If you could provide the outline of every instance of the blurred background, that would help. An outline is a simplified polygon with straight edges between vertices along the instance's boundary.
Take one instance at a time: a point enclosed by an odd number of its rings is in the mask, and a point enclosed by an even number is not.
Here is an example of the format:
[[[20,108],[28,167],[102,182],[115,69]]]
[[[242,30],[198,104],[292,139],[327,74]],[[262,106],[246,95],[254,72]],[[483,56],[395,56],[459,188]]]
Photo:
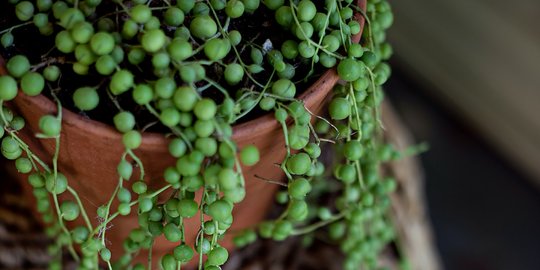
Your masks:
[[[395,52],[392,62],[394,73],[386,88],[387,96],[419,143],[425,141],[430,144],[430,150],[421,156],[425,173],[429,215],[432,221],[437,245],[444,267],[450,270],[540,269],[540,119],[540,32],[537,21],[540,14],[540,0],[505,1],[498,0],[443,1],[439,0],[392,0],[395,20],[389,36]]]

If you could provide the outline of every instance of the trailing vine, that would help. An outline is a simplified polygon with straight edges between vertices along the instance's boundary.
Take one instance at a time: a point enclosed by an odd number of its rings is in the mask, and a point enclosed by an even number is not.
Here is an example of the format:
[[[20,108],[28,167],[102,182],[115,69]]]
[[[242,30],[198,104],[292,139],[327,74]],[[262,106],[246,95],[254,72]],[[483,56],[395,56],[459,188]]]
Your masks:
[[[160,1],[42,0],[30,1],[8,0],[19,23],[0,31],[6,59],[7,74],[0,76],[0,122],[1,153],[13,161],[20,174],[27,174],[48,232],[57,241],[50,249],[56,260],[49,265],[52,270],[62,268],[62,249],[67,249],[82,269],[110,268],[149,269],[158,264],[164,269],[181,269],[185,263],[196,261],[199,269],[214,270],[227,262],[229,253],[219,242],[226,233],[235,233],[234,243],[239,247],[253,243],[259,236],[280,241],[295,235],[313,239],[318,231],[326,232],[326,239],[337,244],[346,256],[343,269],[378,269],[378,255],[396,237],[388,213],[390,202],[388,194],[396,189],[396,181],[381,175],[380,164],[399,157],[399,153],[383,143],[379,108],[383,97],[382,86],[392,73],[386,61],[393,53],[384,33],[394,20],[387,0],[368,0],[364,11],[352,0],[196,0]],[[107,202],[94,213],[88,212],[78,192],[59,168],[58,161],[62,136],[62,111],[64,107],[92,116],[107,102],[118,111],[104,116],[122,135],[124,151],[117,166],[117,186]],[[285,139],[286,155],[280,165],[286,180],[257,178],[284,187],[275,196],[285,211],[275,219],[264,221],[256,228],[247,228],[240,232],[231,232],[234,205],[244,200],[246,183],[241,166],[254,166],[260,159],[259,149],[252,145],[239,149],[233,138],[233,126],[251,116],[269,112],[280,125]],[[57,103],[57,114],[40,116],[38,139],[54,141],[54,154],[50,160],[41,160],[19,135],[26,122],[5,106],[20,93],[28,96],[47,95]],[[136,154],[146,130],[158,130],[170,139],[169,152],[178,162],[163,172],[163,179],[148,179],[144,164]],[[328,107],[328,116],[314,115],[299,97],[299,93],[322,72],[334,67],[342,82],[333,88]],[[116,262],[108,248],[107,231],[116,217],[138,214],[139,227],[131,231],[124,244],[125,254],[116,254]],[[37,58],[11,49],[20,45],[18,40],[21,29],[32,29],[54,44]],[[157,262],[151,261],[155,238],[162,235],[177,246]],[[200,225],[193,246],[185,240],[185,219],[198,219]],[[247,29],[240,24],[258,17],[266,19],[272,33],[252,33],[266,30]],[[132,263],[141,250],[149,250],[147,264]],[[361,43],[353,42],[352,37],[363,30],[358,17],[365,19]],[[148,187],[149,181],[162,181],[162,187],[154,191]],[[328,161],[322,154],[331,147],[337,155]],[[80,79],[76,87],[64,74]],[[76,219],[83,219],[83,226],[69,226]],[[158,199],[163,194],[168,194],[167,200]]]

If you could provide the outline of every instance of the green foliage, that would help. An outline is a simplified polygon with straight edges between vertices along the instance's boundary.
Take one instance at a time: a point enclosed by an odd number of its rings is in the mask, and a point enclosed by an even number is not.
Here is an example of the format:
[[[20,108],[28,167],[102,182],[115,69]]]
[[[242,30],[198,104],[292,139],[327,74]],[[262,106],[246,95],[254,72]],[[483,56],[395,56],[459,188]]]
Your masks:
[[[117,163],[118,186],[107,203],[99,207],[97,213],[87,213],[86,204],[70,186],[71,181],[48,161],[41,160],[17,134],[25,125],[25,121],[3,106],[0,115],[1,152],[7,159],[14,160],[18,172],[31,175],[27,179],[34,189],[38,210],[50,225],[49,233],[58,240],[51,250],[59,252],[66,247],[78,261],[82,269],[96,269],[100,264],[112,267],[111,257],[120,258],[114,265],[122,268],[145,269],[141,264],[133,265],[133,257],[142,249],[152,249],[155,237],[162,236],[178,245],[158,262],[163,269],[175,269],[195,258],[202,263],[198,269],[218,269],[229,259],[228,251],[219,245],[219,241],[232,225],[234,208],[246,195],[243,166],[254,166],[264,158],[262,150],[250,144],[240,149],[233,139],[233,126],[259,109],[270,112],[282,128],[287,153],[280,165],[287,178],[284,187],[275,197],[285,210],[277,219],[262,222],[256,230],[246,229],[234,236],[236,246],[245,246],[255,241],[258,235],[280,241],[295,235],[305,235],[307,244],[316,230],[324,230],[346,255],[344,269],[377,269],[377,255],[394,237],[391,222],[386,218],[389,202],[388,194],[396,190],[396,181],[380,176],[380,164],[398,157],[399,153],[381,141],[379,106],[383,96],[381,87],[391,74],[390,67],[385,62],[392,54],[391,46],[385,42],[385,31],[393,21],[390,5],[384,0],[368,0],[367,9],[362,12],[351,0],[289,0],[129,1],[37,1],[12,1],[14,15],[22,23],[0,31],[2,47],[9,49],[18,46],[19,28],[34,27],[55,45],[50,57],[41,60],[19,53],[6,59],[7,74],[0,76],[0,102],[8,102],[17,97],[19,88],[24,95],[50,94],[61,108],[72,103],[77,110],[92,112],[111,104],[118,109],[110,114],[115,129],[120,132],[125,151]],[[135,152],[143,143],[145,125],[140,112],[153,117],[153,124],[164,128],[170,141],[168,151],[178,161],[163,172],[163,186],[156,190],[148,186],[143,164]],[[302,82],[312,82],[321,70],[334,68],[344,83],[334,86],[326,116],[315,118],[298,97],[304,91]],[[138,214],[139,227],[131,231],[124,244],[125,254],[110,254],[105,231],[118,215]],[[59,146],[62,136],[62,109],[57,114],[40,116],[40,139],[55,141],[54,163],[59,157]],[[263,32],[264,40],[240,25],[247,20],[254,20],[269,16],[277,29],[260,30],[284,32],[281,39]],[[194,247],[186,243],[184,219],[195,218],[201,221]],[[72,70],[82,84],[72,89],[64,89],[62,76],[67,70]],[[336,155],[331,164],[323,164],[323,154],[329,141],[335,148]],[[360,43],[354,43],[352,36],[361,31],[357,16],[366,20]],[[71,91],[72,100],[57,100],[57,91]],[[102,220],[95,226],[88,217],[97,214]],[[83,225],[68,229],[67,223],[81,220]],[[165,202],[156,198],[164,192],[171,195]],[[332,206],[321,198],[337,197]],[[75,252],[75,245],[80,247],[80,255]],[[63,199],[68,192],[72,199]]]

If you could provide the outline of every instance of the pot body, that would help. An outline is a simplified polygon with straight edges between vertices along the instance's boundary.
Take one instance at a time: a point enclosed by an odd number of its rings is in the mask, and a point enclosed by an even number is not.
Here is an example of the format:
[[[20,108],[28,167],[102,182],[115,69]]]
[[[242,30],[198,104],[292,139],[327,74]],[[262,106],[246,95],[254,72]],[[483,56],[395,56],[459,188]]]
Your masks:
[[[117,164],[125,150],[122,143],[122,135],[109,126],[86,118],[68,110],[63,110],[62,126],[58,170],[66,176],[70,185],[79,195],[94,226],[100,223],[96,212],[98,207],[107,203],[118,184]],[[256,165],[242,168],[246,182],[246,198],[235,206],[233,213],[234,220],[231,230],[235,231],[253,226],[263,220],[272,201],[278,185],[265,182],[255,177],[255,175],[279,181],[285,177],[278,165],[284,160],[286,152],[284,137],[281,127],[270,113],[234,127],[233,139],[240,148],[249,145],[255,145],[259,149],[261,159]],[[9,105],[17,114],[25,118],[26,127],[18,135],[27,143],[34,153],[47,163],[51,161],[55,151],[55,141],[50,139],[39,139],[34,135],[39,133],[39,120],[42,115],[57,113],[56,105],[44,96],[29,97],[21,92]],[[135,152],[145,166],[145,180],[150,188],[157,189],[164,186],[163,172],[167,167],[175,165],[176,160],[168,152],[168,141],[162,134],[143,134],[142,145]],[[334,69],[325,72],[312,86],[305,90],[300,97],[311,112],[317,115],[321,112],[326,97],[339,79]],[[112,226],[106,232],[107,247],[111,250],[114,258],[123,252],[123,241],[128,235],[130,231],[138,226],[136,206],[130,215],[117,217],[111,222]],[[178,243],[169,242],[162,236],[156,239],[153,250],[153,262],[158,263],[160,257],[172,250]],[[199,226],[199,214],[194,217],[185,220],[186,242],[193,245]],[[21,182],[28,198],[33,198],[32,188],[27,182],[27,176],[16,173],[12,165],[8,170],[12,176]],[[232,240],[229,235],[220,243],[228,249],[233,249]],[[66,222],[69,228],[84,224],[80,218],[72,222]],[[146,261],[147,255],[143,252],[134,260],[142,262]],[[60,200],[73,199],[71,195],[66,192],[60,196]],[[355,17],[363,28],[364,18],[357,13]],[[2,59],[0,57],[0,74],[6,73]],[[359,6],[365,11],[365,0],[358,0]],[[358,42],[361,34],[357,34],[352,41]],[[118,202],[114,202],[111,209],[115,210]],[[132,182],[125,182],[125,187],[130,187]]]
[[[79,195],[94,226],[98,226],[97,208],[107,203],[117,186],[119,177],[116,168],[125,150],[122,143],[122,135],[109,126],[85,118],[68,110],[63,110],[63,114],[58,169],[67,177],[69,184]],[[268,183],[255,177],[256,175],[269,179],[280,181],[285,177],[278,165],[284,160],[286,150],[282,128],[272,115],[266,115],[234,127],[233,139],[240,149],[248,145],[255,145],[259,149],[261,159],[256,165],[242,168],[246,183],[246,198],[235,206],[233,214],[234,220],[231,230],[238,230],[254,226],[264,218],[272,202],[278,185]],[[39,139],[34,135],[39,133],[39,118],[46,114],[56,114],[56,105],[44,96],[30,97],[21,92],[10,104],[15,113],[25,118],[27,126],[17,134],[27,143],[34,153],[47,163],[51,161],[55,151],[55,142],[51,139]],[[149,188],[156,190],[167,184],[163,179],[163,171],[170,166],[175,166],[176,159],[168,153],[168,140],[160,134],[144,134],[142,144],[135,152],[144,165],[146,182]],[[130,215],[117,217],[111,222],[112,226],[106,232],[107,246],[115,256],[123,253],[123,241],[138,224],[135,205]],[[315,115],[321,112],[325,98],[339,78],[333,70],[329,70],[304,93],[306,105]],[[154,262],[159,262],[159,258],[179,244],[170,242],[162,236],[155,241],[153,252]],[[185,220],[186,240],[187,244],[193,244],[199,227],[200,216],[196,216]],[[17,174],[12,165],[11,175],[22,183],[28,198],[33,198],[32,188],[27,182],[27,175]],[[232,249],[231,237],[226,237],[222,243],[225,248]],[[70,228],[83,224],[83,219],[65,223]],[[66,192],[60,195],[60,201],[74,198]],[[111,210],[116,210],[118,200],[114,200]],[[141,253],[139,257],[141,261],[145,261],[147,255]],[[138,169],[134,168],[135,175],[131,179],[138,179]],[[129,188],[133,182],[124,181],[124,186]],[[164,193],[161,199],[165,199],[168,194]]]

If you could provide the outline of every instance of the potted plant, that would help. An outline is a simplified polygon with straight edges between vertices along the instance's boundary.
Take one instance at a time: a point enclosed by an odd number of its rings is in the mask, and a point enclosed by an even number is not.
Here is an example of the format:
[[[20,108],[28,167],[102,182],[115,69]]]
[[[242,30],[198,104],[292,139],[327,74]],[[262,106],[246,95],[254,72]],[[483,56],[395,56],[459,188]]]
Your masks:
[[[33,194],[49,234],[58,241],[50,250],[58,255],[51,268],[61,268],[61,249],[66,248],[83,269],[94,269],[100,266],[140,269],[156,267],[175,270],[185,264],[206,269],[219,269],[227,260],[232,244],[244,246],[254,241],[258,236],[282,240],[290,236],[309,234],[327,225],[330,239],[338,243],[347,255],[346,269],[360,266],[375,267],[377,254],[393,237],[390,221],[384,216],[389,206],[388,193],[395,189],[395,182],[380,175],[379,164],[396,156],[396,152],[382,143],[378,109],[382,98],[381,86],[390,75],[390,67],[383,61],[390,57],[391,48],[385,41],[385,31],[393,20],[387,1],[328,0],[324,1],[244,0],[113,1],[85,0],[55,1],[47,0],[27,1],[11,0],[3,4],[9,28],[1,30],[2,56],[0,83],[0,131],[2,155],[15,163],[16,176],[27,184],[28,194]],[[275,219],[260,223],[274,197],[286,210]],[[321,154],[323,145],[332,145],[338,155],[325,164]],[[324,202],[329,193],[338,195],[329,202]],[[322,110],[328,98],[328,117]]]

